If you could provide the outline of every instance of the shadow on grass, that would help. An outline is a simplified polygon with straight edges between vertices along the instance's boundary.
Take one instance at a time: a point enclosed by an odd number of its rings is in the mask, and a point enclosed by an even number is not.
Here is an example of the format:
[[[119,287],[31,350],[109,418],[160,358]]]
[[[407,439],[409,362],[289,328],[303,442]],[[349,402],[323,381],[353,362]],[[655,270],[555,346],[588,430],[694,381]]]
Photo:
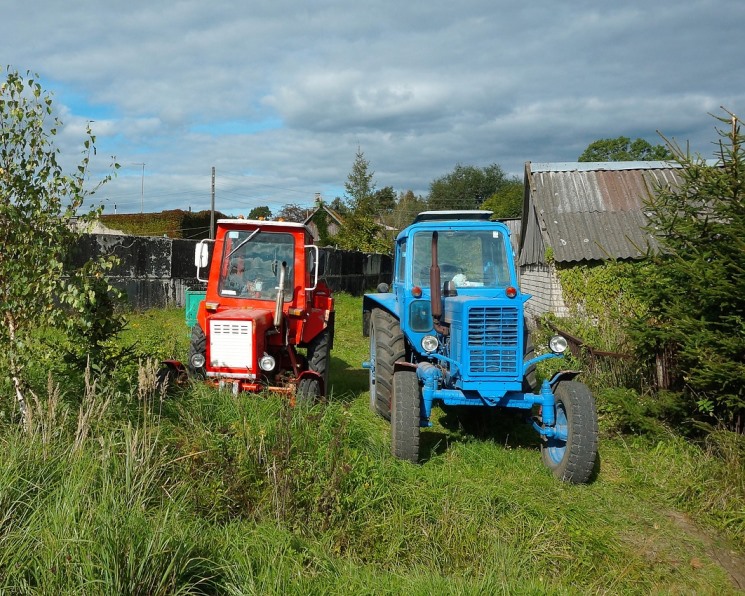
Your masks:
[[[422,432],[420,436],[420,450],[424,460],[443,453],[454,443],[463,443],[474,440],[488,441],[508,447],[539,450],[540,446],[540,438],[528,421],[529,412],[515,409],[470,407],[441,407],[433,428]]]
[[[360,363],[350,363],[340,358],[332,356],[331,360],[330,377],[330,383],[332,391],[332,399],[335,401],[349,402],[357,398],[359,394],[368,390],[369,386],[369,374],[367,370],[360,368]]]

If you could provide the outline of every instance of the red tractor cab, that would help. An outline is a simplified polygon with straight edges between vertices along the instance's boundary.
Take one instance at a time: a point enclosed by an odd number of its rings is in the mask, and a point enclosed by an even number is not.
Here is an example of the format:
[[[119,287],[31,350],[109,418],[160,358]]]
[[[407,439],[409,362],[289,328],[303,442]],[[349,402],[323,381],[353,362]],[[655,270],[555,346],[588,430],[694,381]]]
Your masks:
[[[331,290],[319,277],[319,252],[307,227],[297,223],[238,219],[219,219],[210,258],[209,241],[202,241],[196,246],[195,259],[198,280],[207,282],[205,297],[199,304],[192,334],[186,371],[190,377],[201,378],[237,393],[241,391],[255,392],[268,390],[311,401],[326,394],[334,328],[334,303]],[[206,280],[202,276],[208,266],[210,271]]]

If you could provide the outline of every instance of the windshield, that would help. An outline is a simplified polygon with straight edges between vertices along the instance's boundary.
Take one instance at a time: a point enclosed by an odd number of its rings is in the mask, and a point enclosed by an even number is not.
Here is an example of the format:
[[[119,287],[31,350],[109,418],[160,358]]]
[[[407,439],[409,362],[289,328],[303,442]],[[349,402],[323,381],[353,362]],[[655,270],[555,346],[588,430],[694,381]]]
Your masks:
[[[262,231],[241,231],[233,230],[226,235],[220,281],[220,295],[272,300],[276,298],[282,261],[288,263],[285,278],[285,300],[292,300],[294,285],[293,271],[294,253],[294,237],[289,233],[269,233]]]
[[[484,287],[488,288],[505,287],[510,284],[510,279],[506,248],[505,236],[502,232],[494,230],[458,230],[456,231],[439,231],[438,236],[438,263],[440,270],[442,283],[453,281],[456,287]],[[430,279],[432,231],[416,233],[414,237],[412,278],[415,286],[429,287]]]

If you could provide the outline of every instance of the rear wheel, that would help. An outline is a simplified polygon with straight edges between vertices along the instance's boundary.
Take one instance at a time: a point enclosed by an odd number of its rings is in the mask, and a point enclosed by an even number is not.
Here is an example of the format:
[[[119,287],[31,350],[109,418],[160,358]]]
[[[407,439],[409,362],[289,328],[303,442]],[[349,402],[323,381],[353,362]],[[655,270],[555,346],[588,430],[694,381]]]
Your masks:
[[[541,450],[543,461],[558,479],[576,484],[588,482],[594,470],[597,458],[598,434],[598,426],[595,402],[589,390],[584,384],[573,381],[560,381],[554,391],[556,402],[556,429],[560,436],[546,439]]]
[[[330,388],[328,383],[330,363],[330,353],[333,335],[333,327],[329,326],[309,343],[307,350],[308,367],[312,370],[320,375],[323,380],[323,393],[328,396]]]
[[[192,332],[187,363],[187,370],[190,377],[202,379],[206,376],[206,371],[204,366],[200,367],[194,367],[192,364],[192,356],[196,354],[201,354],[206,360],[206,352],[207,338],[200,326],[197,324],[192,328]]]
[[[420,423],[420,412],[421,392],[416,371],[408,369],[402,369],[395,372],[393,379],[393,387],[391,416],[392,452],[395,457],[415,463],[419,461]]]
[[[391,401],[394,373],[393,368],[396,361],[401,360],[405,357],[405,341],[397,319],[389,313],[381,309],[374,309],[371,314],[370,339],[370,362],[369,375],[370,409],[376,413],[387,419],[391,419]]]

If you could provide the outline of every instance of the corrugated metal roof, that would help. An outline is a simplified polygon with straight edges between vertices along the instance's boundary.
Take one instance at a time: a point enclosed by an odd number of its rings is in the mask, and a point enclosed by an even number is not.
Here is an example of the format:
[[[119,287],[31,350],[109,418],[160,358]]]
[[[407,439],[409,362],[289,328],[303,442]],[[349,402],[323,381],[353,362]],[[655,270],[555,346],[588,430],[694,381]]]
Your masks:
[[[526,182],[529,186],[527,209],[534,211],[532,230],[527,217],[522,249],[529,252],[521,256],[521,264],[543,261],[544,255],[537,253],[540,245],[552,247],[556,262],[637,258],[650,247],[654,249],[657,245],[655,238],[643,229],[647,224],[645,201],[657,187],[680,184],[679,166],[665,162],[577,162],[550,164],[526,164]],[[543,237],[541,243],[530,235],[540,233]]]

